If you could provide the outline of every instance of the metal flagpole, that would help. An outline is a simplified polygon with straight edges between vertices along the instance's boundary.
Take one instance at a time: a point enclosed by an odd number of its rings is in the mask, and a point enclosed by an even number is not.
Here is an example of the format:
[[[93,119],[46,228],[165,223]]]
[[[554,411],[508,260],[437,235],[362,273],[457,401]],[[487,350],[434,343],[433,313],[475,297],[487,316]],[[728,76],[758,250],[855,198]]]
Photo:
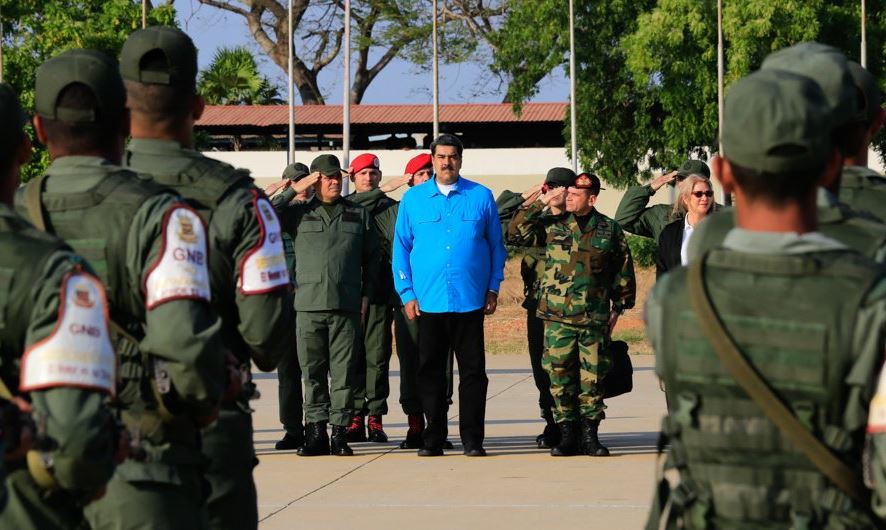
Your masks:
[[[437,0],[433,0],[432,44],[433,52],[432,72],[433,78],[433,137],[435,140],[439,133],[439,84],[438,61],[437,20],[438,16],[437,5]]]
[[[147,0],[142,0],[142,29],[145,29],[147,26]]]
[[[343,91],[343,117],[342,148],[343,152],[341,164],[346,168],[349,164],[350,138],[350,29],[350,0],[345,0],[344,27],[344,68]],[[347,195],[349,191],[349,183],[348,179],[343,179],[342,186],[342,195]]]
[[[722,0],[718,0],[717,5],[717,20],[718,42],[717,57],[718,71],[717,75],[718,91],[718,154],[722,155],[723,149],[721,140],[724,117],[724,49],[722,19]],[[724,204],[728,206],[732,204],[732,197],[727,194],[724,197]]]
[[[294,41],[292,22],[292,0],[288,0],[288,36],[289,40],[287,69],[288,75],[288,140],[287,165],[291,164],[295,162],[294,114],[294,102],[293,69]]]
[[[576,69],[575,50],[574,27],[574,0],[569,0],[569,20],[570,42],[570,121],[571,143],[571,150],[572,168],[577,174],[578,168],[577,150],[576,93]]]
[[[861,66],[867,68],[866,35],[866,0],[861,0],[861,15],[860,19],[861,25],[861,41],[860,62]]]
[[[3,72],[4,68],[3,59],[3,45],[4,27],[2,19],[2,11],[0,11],[0,82],[3,82]]]

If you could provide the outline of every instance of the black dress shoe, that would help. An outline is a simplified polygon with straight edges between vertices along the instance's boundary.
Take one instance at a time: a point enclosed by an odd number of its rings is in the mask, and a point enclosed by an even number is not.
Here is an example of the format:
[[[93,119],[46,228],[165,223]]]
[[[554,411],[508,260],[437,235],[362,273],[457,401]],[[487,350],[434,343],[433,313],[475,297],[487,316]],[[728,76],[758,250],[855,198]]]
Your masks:
[[[426,457],[443,456],[444,454],[443,449],[438,447],[436,448],[427,448],[425,447],[418,450],[417,455],[421,457]]]
[[[275,450],[293,450],[302,446],[304,442],[304,435],[300,433],[292,434],[287,432],[282,439],[275,443]]]
[[[445,440],[442,445],[442,448],[445,449],[450,450],[454,449],[454,447],[452,443],[448,440]]]
[[[483,457],[487,456],[485,449],[481,447],[465,447],[464,451],[464,455],[468,457]]]

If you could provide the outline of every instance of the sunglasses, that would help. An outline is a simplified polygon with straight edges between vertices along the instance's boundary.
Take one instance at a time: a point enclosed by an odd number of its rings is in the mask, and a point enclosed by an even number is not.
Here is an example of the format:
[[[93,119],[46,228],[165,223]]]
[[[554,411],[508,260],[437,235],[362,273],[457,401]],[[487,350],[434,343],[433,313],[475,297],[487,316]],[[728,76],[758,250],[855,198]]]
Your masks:
[[[714,196],[714,192],[710,190],[706,191],[697,191],[691,192],[691,196],[692,195],[697,198],[706,197],[710,198]]]

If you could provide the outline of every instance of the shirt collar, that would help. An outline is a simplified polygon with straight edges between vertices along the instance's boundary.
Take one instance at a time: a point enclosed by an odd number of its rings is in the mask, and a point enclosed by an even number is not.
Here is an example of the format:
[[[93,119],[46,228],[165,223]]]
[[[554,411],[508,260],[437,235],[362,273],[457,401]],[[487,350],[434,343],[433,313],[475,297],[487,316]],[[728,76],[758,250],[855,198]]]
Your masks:
[[[428,197],[432,197],[435,195],[442,195],[439,190],[437,185],[436,178],[435,174],[434,177],[428,180],[425,184],[429,184],[429,190]],[[454,193],[458,192],[462,178],[459,176],[454,184],[450,193]]]
[[[736,227],[729,231],[723,241],[723,247],[742,252],[757,254],[802,254],[814,252],[838,250],[844,250],[849,248],[839,242],[830,238],[819,232],[810,232],[802,234],[791,232],[772,232],[752,231]]]

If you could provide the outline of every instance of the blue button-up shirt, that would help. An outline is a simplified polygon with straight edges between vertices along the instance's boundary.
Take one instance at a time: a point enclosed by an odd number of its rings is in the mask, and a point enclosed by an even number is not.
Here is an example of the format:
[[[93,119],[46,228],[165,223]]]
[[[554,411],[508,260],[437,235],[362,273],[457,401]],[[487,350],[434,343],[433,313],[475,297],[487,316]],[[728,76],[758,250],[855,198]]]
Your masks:
[[[417,299],[421,311],[430,313],[467,312],[483,308],[488,290],[498,292],[507,258],[496,206],[491,191],[486,187],[460,177],[448,196],[439,193],[435,177],[407,191],[400,203],[393,244],[392,267],[396,289],[403,303]]]

